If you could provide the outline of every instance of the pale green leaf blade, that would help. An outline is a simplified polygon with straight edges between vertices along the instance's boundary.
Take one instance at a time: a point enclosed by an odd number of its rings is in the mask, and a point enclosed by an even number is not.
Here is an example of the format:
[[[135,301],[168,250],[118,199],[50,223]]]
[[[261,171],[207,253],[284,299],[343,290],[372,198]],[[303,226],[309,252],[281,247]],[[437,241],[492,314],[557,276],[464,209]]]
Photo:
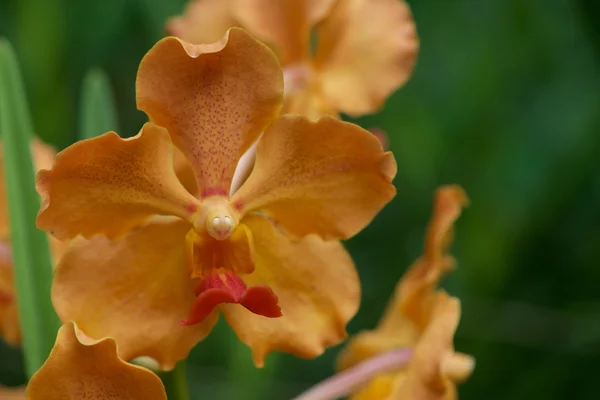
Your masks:
[[[30,377],[44,362],[53,346],[60,323],[52,307],[50,295],[52,276],[52,263],[46,234],[36,228],[35,219],[40,206],[40,199],[35,189],[35,178],[30,145],[33,133],[33,129],[15,52],[9,42],[0,38],[0,132],[4,148],[4,170],[9,209],[13,263],[15,270],[16,287],[23,340],[23,347],[27,372]]]
[[[117,114],[109,79],[105,72],[100,69],[90,69],[84,78],[82,86],[80,109],[80,116],[79,139],[88,139],[109,131],[119,131],[118,126]]]

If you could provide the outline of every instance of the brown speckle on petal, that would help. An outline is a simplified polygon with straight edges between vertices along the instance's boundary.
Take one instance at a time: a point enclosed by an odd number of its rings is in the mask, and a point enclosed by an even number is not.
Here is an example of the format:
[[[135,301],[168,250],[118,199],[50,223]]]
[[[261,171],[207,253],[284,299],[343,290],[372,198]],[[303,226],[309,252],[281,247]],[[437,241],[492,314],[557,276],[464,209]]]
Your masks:
[[[147,369],[129,364],[118,358],[116,345],[113,339],[105,339],[85,344],[86,340],[80,339],[76,325],[70,321],[59,330],[56,343],[48,359],[31,379],[26,389],[27,400],[64,400],[68,399],[105,400],[118,399],[141,400],[167,400],[165,390],[159,378]]]

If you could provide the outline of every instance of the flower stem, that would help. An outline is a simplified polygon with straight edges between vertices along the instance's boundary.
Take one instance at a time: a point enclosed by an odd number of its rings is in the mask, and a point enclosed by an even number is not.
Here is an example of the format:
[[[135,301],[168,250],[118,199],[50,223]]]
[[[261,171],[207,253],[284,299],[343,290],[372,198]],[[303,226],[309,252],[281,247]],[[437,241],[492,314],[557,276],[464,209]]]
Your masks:
[[[359,364],[354,367],[337,374],[317,384],[292,400],[331,400],[346,396],[358,387],[364,384],[377,375],[402,367],[409,362],[412,356],[412,349],[406,348],[391,351],[367,360]]]
[[[190,400],[189,392],[187,382],[187,378],[185,361],[182,361],[177,364],[173,370],[161,374],[161,378],[165,387],[168,400]]]

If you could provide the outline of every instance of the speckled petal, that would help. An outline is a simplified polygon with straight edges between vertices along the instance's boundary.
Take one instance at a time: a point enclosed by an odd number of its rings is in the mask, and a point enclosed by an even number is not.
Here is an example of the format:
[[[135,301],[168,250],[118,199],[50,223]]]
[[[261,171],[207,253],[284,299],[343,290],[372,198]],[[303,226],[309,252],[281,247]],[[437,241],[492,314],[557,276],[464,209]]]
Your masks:
[[[130,233],[117,241],[111,241],[102,236],[94,236],[91,240],[76,239],[56,267],[52,290],[52,300],[59,317],[64,321],[73,320],[92,338],[113,337],[119,345],[119,355],[127,360],[142,356],[148,356],[156,360],[163,369],[173,368],[176,362],[186,357],[193,346],[207,336],[216,321],[216,313],[194,327],[183,327],[178,323],[186,317],[194,302],[194,282],[190,279],[187,265],[185,236],[190,227],[186,222],[169,217],[155,217],[142,227]]]
[[[254,361],[257,366],[263,366],[267,353],[275,350],[284,351],[305,358],[311,358],[320,355],[327,347],[335,345],[346,337],[345,326],[357,311],[360,299],[360,289],[358,277],[352,259],[339,241],[326,242],[313,234],[297,241],[292,240],[278,229],[270,219],[257,215],[249,215],[242,220],[253,232],[255,251],[255,272],[241,277],[248,286],[267,285],[279,299],[282,317],[270,319],[253,313],[239,305],[220,305],[224,315],[242,342],[251,347]]]
[[[122,139],[113,132],[75,143],[58,154],[52,170],[42,170],[38,173],[36,183],[38,192],[45,198],[36,221],[38,227],[52,233],[60,239],[82,235],[87,238],[95,234],[102,234],[112,238],[120,236],[155,214],[165,214],[188,218],[196,211],[197,201],[179,182],[173,169],[173,149],[167,130],[148,122],[134,138]]]
[[[107,400],[116,399],[139,400],[167,400],[165,389],[160,379],[154,374],[148,370],[125,362],[117,357],[117,347],[113,339],[104,339],[97,341],[90,341],[83,337],[74,323],[70,322],[61,327],[58,334],[56,343],[48,359],[31,379],[26,389],[26,400]]]
[[[147,113],[152,121],[168,129],[176,146],[184,153],[193,168],[201,197],[208,197],[212,195],[228,195],[233,173],[240,157],[278,113],[281,107],[283,91],[283,80],[281,71],[275,55],[265,46],[240,29],[232,27],[219,42],[207,45],[193,45],[172,37],[162,39],[146,54],[139,67],[136,84],[138,108]]]
[[[198,188],[195,179],[194,172],[189,162],[183,153],[178,149],[174,146],[174,169],[178,179],[187,191],[195,196],[198,196]]]
[[[283,116],[273,123],[263,135],[258,144],[254,169],[247,180],[233,196],[232,201],[242,214],[254,210],[262,210],[269,214],[291,234],[299,236],[315,233],[326,239],[336,239],[349,238],[365,227],[395,194],[395,189],[391,182],[396,172],[396,163],[392,154],[383,150],[380,141],[369,132],[353,124],[342,122],[331,117],[324,117],[314,123],[301,116]]]

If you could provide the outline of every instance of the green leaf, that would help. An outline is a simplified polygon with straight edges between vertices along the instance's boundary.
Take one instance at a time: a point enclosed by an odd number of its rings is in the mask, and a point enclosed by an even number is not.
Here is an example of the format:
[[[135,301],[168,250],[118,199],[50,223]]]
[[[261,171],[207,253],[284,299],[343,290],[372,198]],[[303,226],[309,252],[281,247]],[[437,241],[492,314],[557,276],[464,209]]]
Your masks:
[[[44,362],[52,349],[60,323],[52,307],[50,296],[50,290],[52,278],[52,262],[46,234],[36,228],[35,219],[40,206],[40,199],[35,189],[34,178],[34,169],[30,147],[33,130],[23,85],[14,51],[9,42],[0,38],[0,128],[4,149],[4,170],[9,209],[13,262],[15,270],[16,284],[27,374],[31,376]]]
[[[79,135],[80,139],[88,139],[109,131],[119,131],[118,126],[117,115],[109,80],[105,72],[100,69],[90,69],[86,75],[83,81],[81,96],[80,113],[80,120]]]

